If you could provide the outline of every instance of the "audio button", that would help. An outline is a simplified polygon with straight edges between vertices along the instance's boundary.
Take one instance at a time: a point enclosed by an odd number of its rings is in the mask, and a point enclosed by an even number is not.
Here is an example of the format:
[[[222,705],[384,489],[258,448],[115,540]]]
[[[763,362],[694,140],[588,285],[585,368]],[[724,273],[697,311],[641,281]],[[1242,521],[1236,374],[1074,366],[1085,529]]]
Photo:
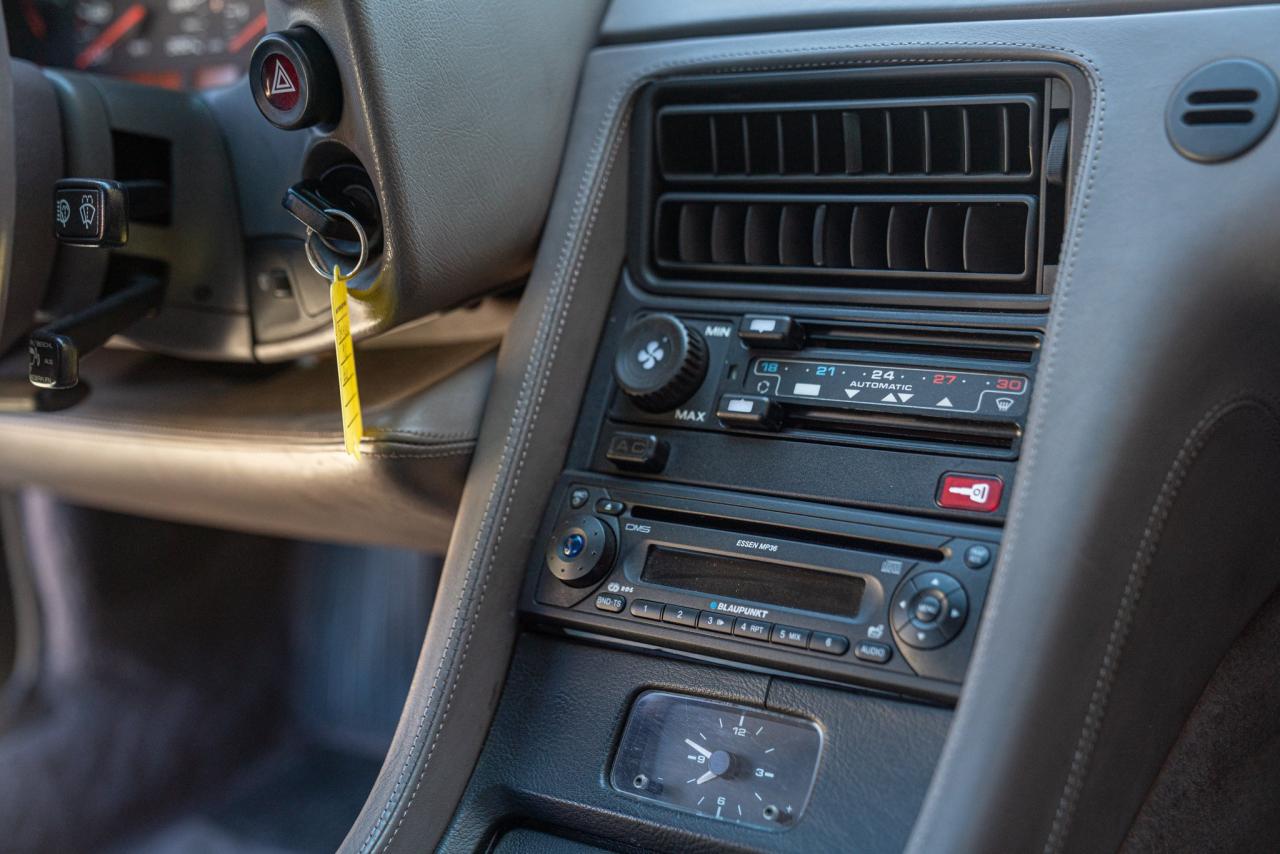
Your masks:
[[[854,656],[860,660],[877,664],[886,664],[891,658],[893,653],[892,648],[887,645],[868,641],[859,641],[854,648]]]

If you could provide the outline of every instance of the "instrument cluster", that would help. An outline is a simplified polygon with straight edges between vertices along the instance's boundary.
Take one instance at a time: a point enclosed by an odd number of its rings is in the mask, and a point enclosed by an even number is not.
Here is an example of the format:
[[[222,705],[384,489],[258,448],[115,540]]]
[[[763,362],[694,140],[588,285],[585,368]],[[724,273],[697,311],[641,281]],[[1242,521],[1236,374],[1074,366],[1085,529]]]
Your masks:
[[[251,48],[266,31],[267,19],[262,0],[4,0],[5,23],[12,55],[45,66],[94,72],[171,89],[207,89],[233,83],[243,75]]]

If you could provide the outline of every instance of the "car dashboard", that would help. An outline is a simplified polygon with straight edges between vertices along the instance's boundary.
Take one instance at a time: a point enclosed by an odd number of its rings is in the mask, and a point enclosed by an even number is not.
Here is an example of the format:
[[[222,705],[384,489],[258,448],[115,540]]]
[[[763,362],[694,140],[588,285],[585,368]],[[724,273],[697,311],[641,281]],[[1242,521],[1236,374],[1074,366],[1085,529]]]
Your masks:
[[[15,196],[44,204],[38,232],[11,211],[2,220],[30,256],[12,250],[3,334],[14,402],[0,409],[0,479],[122,511],[299,536],[437,550],[446,555],[415,675],[380,772],[341,850],[810,852],[1232,849],[1253,843],[1270,807],[1245,797],[1237,826],[1207,820],[1214,798],[1176,807],[1186,779],[1227,774],[1240,754],[1204,748],[1225,707],[1264,692],[1265,673],[1223,670],[1241,643],[1271,621],[1270,509],[1278,498],[1274,232],[1280,11],[1268,4],[795,2],[547,4],[540,10],[449,2],[429,11],[387,2],[17,2],[4,4],[17,94],[44,109],[28,130],[58,128],[57,167],[16,146]],[[82,362],[87,397],[39,396],[27,387],[26,332],[158,280],[154,305]],[[135,195],[127,244],[87,249],[54,242],[48,223],[73,220],[90,184],[76,184],[61,214],[47,194],[54,177],[162,186],[169,205],[150,220]],[[349,324],[366,412],[354,462],[332,378],[337,285],[350,288]]]

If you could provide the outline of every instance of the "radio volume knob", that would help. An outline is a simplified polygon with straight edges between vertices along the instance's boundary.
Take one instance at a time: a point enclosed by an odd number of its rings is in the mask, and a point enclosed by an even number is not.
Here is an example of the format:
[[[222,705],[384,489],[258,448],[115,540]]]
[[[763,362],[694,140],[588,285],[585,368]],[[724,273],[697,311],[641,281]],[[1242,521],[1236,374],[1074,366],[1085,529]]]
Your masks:
[[[664,313],[648,314],[633,323],[623,332],[614,361],[614,376],[620,388],[635,405],[647,411],[658,412],[669,410],[687,401],[700,387],[706,375],[708,362],[707,346],[702,336],[675,316]]]
[[[616,551],[614,534],[609,526],[593,515],[580,515],[567,520],[557,527],[548,545],[545,557],[548,568],[558,580],[572,587],[587,587],[600,581],[612,567]]]

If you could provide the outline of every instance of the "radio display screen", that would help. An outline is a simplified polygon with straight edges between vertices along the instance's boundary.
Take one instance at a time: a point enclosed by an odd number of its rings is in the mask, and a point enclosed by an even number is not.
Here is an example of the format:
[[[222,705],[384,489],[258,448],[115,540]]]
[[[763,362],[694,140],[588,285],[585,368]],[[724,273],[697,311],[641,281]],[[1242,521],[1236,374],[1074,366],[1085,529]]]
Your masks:
[[[866,582],[859,576],[820,571],[736,557],[655,547],[648,554],[641,574],[644,581],[721,597],[851,618],[857,615]]]

